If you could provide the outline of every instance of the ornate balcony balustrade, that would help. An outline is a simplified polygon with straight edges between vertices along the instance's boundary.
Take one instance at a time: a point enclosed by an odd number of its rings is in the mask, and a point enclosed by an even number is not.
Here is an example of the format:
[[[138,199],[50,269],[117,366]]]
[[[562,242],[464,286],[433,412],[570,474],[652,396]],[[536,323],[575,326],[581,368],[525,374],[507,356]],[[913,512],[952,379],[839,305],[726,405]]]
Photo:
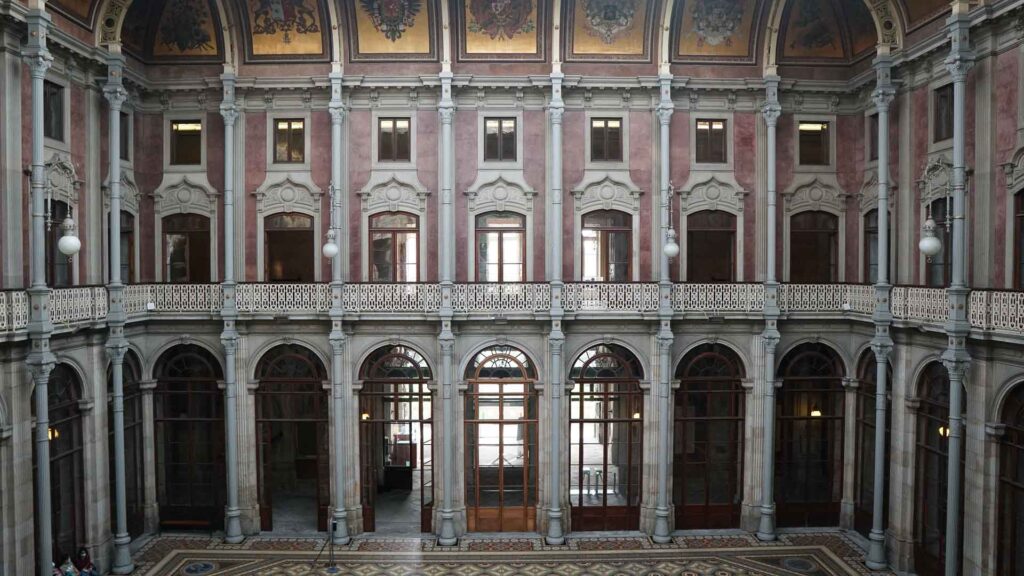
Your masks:
[[[12,332],[23,329],[27,327],[29,314],[28,295],[26,291],[2,291],[0,294],[0,334],[7,332]]]
[[[342,304],[346,312],[369,313],[410,312],[430,313],[439,311],[441,303],[441,289],[439,284],[417,283],[365,284],[361,283],[344,284]]]
[[[780,286],[779,299],[780,309],[784,312],[850,312],[871,315],[874,310],[875,287],[871,285],[851,284],[784,284]]]
[[[74,288],[64,288],[52,290],[50,297],[50,318],[55,327],[87,321],[104,321],[107,314],[107,295],[105,287],[76,287]]]
[[[236,304],[239,312],[252,313],[264,313],[305,312],[310,313],[325,312],[330,309],[330,286],[326,284],[300,283],[242,283],[236,287]]]
[[[944,289],[938,288],[912,287],[894,287],[891,296],[891,307],[894,319],[917,321],[927,323],[944,323],[948,317],[948,298]]]
[[[673,285],[672,294],[672,307],[675,312],[699,311],[715,314],[723,312],[758,312],[764,308],[764,285],[757,283],[717,283],[711,284],[685,283]]]
[[[612,311],[633,312],[652,312],[658,310],[660,297],[658,283],[596,283],[566,283],[563,289],[563,306],[566,312]]]
[[[536,313],[550,310],[551,302],[551,292],[550,285],[545,283],[473,283],[471,284],[456,284],[453,288],[453,308],[456,313]]]
[[[1024,333],[1024,292],[1020,292],[985,290],[977,290],[971,292],[969,304],[969,318],[973,328],[989,331],[1002,331],[1016,333]]]

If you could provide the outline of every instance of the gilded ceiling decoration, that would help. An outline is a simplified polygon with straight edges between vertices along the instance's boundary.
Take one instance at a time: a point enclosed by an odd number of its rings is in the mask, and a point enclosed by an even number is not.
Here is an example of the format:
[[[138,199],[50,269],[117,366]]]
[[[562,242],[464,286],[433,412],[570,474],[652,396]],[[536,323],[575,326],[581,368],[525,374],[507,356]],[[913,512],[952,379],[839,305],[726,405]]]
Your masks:
[[[146,62],[215,61],[221,61],[223,52],[219,21],[215,7],[210,0],[157,0],[148,2],[134,2],[129,8],[122,30],[122,42],[126,51]]]
[[[348,0],[342,3],[345,8],[348,25],[349,56],[353,61],[414,60],[433,61],[437,59],[437,29],[439,0]]]
[[[567,51],[567,60],[595,60],[650,61],[650,39],[652,28],[651,23],[656,11],[654,0],[566,0],[566,13],[564,18],[569,32],[566,39]]]
[[[246,32],[246,55],[249,60],[266,60],[281,61],[293,59],[302,60],[320,60],[329,58],[329,25],[323,0],[244,0],[244,23]]]
[[[675,56],[677,60],[696,61],[711,59],[753,64],[755,58],[756,35],[753,25],[760,20],[764,4],[763,0],[677,0],[673,17]]]
[[[544,41],[548,8],[546,0],[470,0],[457,3],[456,11],[460,33],[459,56],[461,60],[544,60]]]

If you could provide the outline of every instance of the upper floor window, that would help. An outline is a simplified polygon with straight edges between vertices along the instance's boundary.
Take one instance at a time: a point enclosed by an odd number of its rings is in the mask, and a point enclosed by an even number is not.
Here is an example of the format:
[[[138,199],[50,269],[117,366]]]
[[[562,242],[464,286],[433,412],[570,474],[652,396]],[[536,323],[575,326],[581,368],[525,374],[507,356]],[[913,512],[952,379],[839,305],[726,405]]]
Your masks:
[[[210,221],[208,217],[196,214],[177,214],[163,218],[162,223],[165,280],[169,282],[190,283],[205,283],[210,281]]]
[[[119,136],[120,146],[120,159],[126,161],[130,161],[131,157],[131,115],[125,112],[121,112],[119,126],[120,132]]]
[[[926,285],[930,287],[943,288],[949,285],[951,278],[952,241],[949,228],[952,224],[949,211],[950,207],[946,198],[941,198],[932,202],[930,206],[930,215],[935,223],[935,235],[941,242],[942,248],[940,252],[934,256],[926,258]]]
[[[632,239],[631,216],[623,212],[611,210],[601,210],[584,214],[582,221],[582,281],[625,282],[630,280],[631,241]]]
[[[623,157],[622,148],[622,120],[618,118],[596,118],[591,120],[591,161],[622,161]]]
[[[791,217],[790,244],[790,280],[795,283],[829,283],[837,281],[838,263],[838,216],[822,211],[806,211]]]
[[[517,154],[516,129],[516,118],[485,118],[484,160],[491,161],[515,161]]]
[[[129,212],[121,210],[120,219],[120,278],[123,283],[131,283],[134,279],[134,254],[135,238],[134,229],[135,217]],[[108,242],[110,241],[108,228]]]
[[[369,221],[371,254],[370,259],[370,282],[416,282],[418,278],[418,218],[410,214],[399,212],[388,212],[372,216]]]
[[[411,161],[411,124],[409,118],[379,118],[378,123],[378,161]]]
[[[65,104],[64,99],[64,94],[65,88],[58,84],[48,81],[44,83],[44,91],[43,95],[44,101],[44,137],[63,142],[64,140],[64,108]]]
[[[799,138],[798,144],[799,148],[799,164],[809,166],[826,166],[830,164],[829,122],[820,121],[801,121],[798,126]]]
[[[877,209],[873,209],[865,214],[864,219],[863,259],[864,265],[863,277],[866,282],[874,284],[878,279],[879,260],[878,255],[879,233],[879,213]],[[890,254],[888,276],[890,283],[895,276],[895,263],[892,257],[892,228],[890,224],[889,231],[889,244]]]
[[[725,211],[703,210],[687,216],[687,280],[693,282],[729,282],[735,280],[736,238],[736,216]]]
[[[869,156],[869,160],[874,161],[878,160],[879,154],[878,144],[879,130],[879,118],[878,114],[874,114],[869,117],[869,140],[868,144]]]
[[[696,163],[727,163],[727,159],[726,120],[715,120],[697,119],[696,124],[695,157]]]
[[[177,120],[171,122],[170,152],[170,164],[175,165],[198,165],[202,163],[202,125],[200,120]]]
[[[477,281],[484,282],[522,282],[525,277],[525,219],[522,215],[511,212],[490,212],[476,217]]]
[[[313,217],[300,213],[277,213],[266,217],[264,223],[265,275],[266,280],[272,282],[313,282],[315,265],[314,226]]]
[[[62,222],[70,215],[70,208],[67,203],[57,200],[51,200],[49,211],[49,222],[45,239],[46,279],[47,285],[54,288],[66,287],[73,285],[71,259],[59,251],[58,243],[63,234]]]
[[[939,88],[934,91],[933,110],[933,142],[938,142],[949,139],[953,137],[953,125],[954,109],[953,84],[948,84]]]
[[[304,162],[305,128],[303,119],[277,119],[274,123],[274,163],[300,163]]]

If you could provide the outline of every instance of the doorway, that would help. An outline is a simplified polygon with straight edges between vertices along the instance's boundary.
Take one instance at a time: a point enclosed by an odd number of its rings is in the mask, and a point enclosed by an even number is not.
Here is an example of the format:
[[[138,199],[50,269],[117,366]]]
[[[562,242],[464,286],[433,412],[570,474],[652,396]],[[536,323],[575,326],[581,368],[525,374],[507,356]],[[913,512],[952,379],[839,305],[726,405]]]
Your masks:
[[[275,347],[264,355],[257,369],[259,387],[256,391],[256,426],[258,442],[258,485],[261,531],[296,532],[325,531],[330,501],[329,480],[327,394],[324,389],[326,374],[323,365],[312,351],[302,346],[289,344]]]
[[[401,346],[387,346],[377,350],[364,362],[362,373],[363,387],[360,393],[360,428],[361,495],[364,531],[397,534],[412,534],[432,531],[434,481],[433,477],[432,396],[428,386],[433,376],[424,358],[414,350]]]

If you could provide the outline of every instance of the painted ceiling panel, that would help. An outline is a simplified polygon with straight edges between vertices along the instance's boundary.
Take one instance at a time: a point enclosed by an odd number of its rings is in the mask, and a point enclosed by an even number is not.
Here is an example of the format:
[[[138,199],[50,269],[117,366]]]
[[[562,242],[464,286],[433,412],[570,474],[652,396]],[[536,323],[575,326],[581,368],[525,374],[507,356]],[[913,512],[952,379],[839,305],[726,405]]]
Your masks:
[[[328,23],[326,8],[322,0],[241,0],[245,33],[246,60],[283,62],[301,60],[325,61],[330,59],[330,27]]]
[[[223,60],[223,42],[220,33],[221,27],[215,5],[209,0],[151,0],[147,2],[137,1],[130,6],[122,28],[122,41],[126,51],[146,62],[218,62]]]
[[[524,60],[541,61],[545,59],[545,38],[549,3],[545,0],[470,0],[452,3],[459,31],[459,60]]]
[[[345,8],[348,26],[348,55],[352,61],[384,61],[389,60],[436,61],[438,57],[437,29],[439,18],[439,0],[346,0],[341,3]]]
[[[654,0],[565,0],[563,17],[564,29],[568,31],[566,39],[566,61],[592,60],[650,62],[652,21],[657,11]]]
[[[783,19],[783,32],[780,37],[781,41],[780,53],[785,60],[804,58],[817,59],[843,59],[846,55],[837,14],[831,2],[819,0],[790,0],[786,7],[787,12]]]
[[[757,34],[755,26],[761,19],[765,0],[677,0],[673,17],[674,38],[673,43],[675,47],[674,59],[678,61],[705,61],[710,60],[745,63],[753,63],[756,59]]]

